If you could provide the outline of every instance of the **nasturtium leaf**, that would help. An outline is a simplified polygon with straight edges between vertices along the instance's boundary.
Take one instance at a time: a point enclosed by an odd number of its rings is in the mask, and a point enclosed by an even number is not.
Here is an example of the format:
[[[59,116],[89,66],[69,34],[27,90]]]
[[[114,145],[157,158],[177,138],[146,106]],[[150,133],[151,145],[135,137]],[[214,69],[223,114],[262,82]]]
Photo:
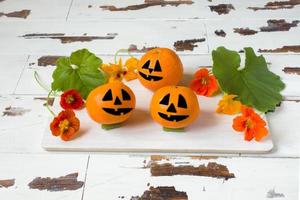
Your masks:
[[[105,74],[101,70],[100,72],[100,67],[102,63],[102,60],[86,49],[82,49],[72,53],[70,57],[63,57],[59,58],[56,64],[56,68],[52,75],[53,80],[52,85],[52,90],[57,91],[64,91],[70,89],[76,89],[81,95],[85,100],[92,89],[107,82],[107,78]]]
[[[256,56],[252,48],[245,48],[245,66],[241,69],[240,64],[241,59],[238,53],[227,49],[223,47],[220,47],[212,52],[213,62],[213,73],[217,79],[221,88],[225,93],[237,95],[239,100],[245,105],[253,107],[262,112],[265,112],[270,110],[274,110],[276,106],[282,99],[280,92],[285,86],[280,77],[268,70],[267,64],[263,56]]]

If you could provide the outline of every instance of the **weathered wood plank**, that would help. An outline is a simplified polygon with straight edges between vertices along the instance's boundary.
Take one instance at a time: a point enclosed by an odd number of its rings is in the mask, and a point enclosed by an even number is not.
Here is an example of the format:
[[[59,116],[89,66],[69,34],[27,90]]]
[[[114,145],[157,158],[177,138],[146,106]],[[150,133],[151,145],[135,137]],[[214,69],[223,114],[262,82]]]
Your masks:
[[[193,48],[182,51],[182,49],[179,50],[180,54],[200,54],[208,52],[206,32],[203,22],[195,21],[186,22],[184,21],[150,21],[146,23],[142,21],[129,21],[111,22],[107,21],[95,22],[58,22],[50,21],[46,23],[37,21],[25,23],[19,22],[0,22],[0,26],[7,27],[0,32],[0,43],[7,48],[0,54],[67,54],[81,48],[87,48],[91,51],[103,55],[107,54],[112,55],[119,49],[134,49],[133,53],[138,52],[144,49],[160,46],[175,49],[174,44],[178,41],[185,41],[185,43],[192,43]],[[192,42],[196,39],[195,43]]]
[[[28,56],[24,55],[9,55],[5,56],[0,56],[0,94],[12,94],[14,91],[20,78],[24,67],[28,58]]]
[[[28,0],[24,1],[14,0],[4,0],[0,2],[0,13],[0,21],[37,21],[43,20],[44,21],[49,21],[56,20],[65,21],[67,17],[69,9],[71,5],[71,0],[54,0],[50,1],[44,0]]]
[[[275,19],[270,17],[263,20],[257,20],[253,19],[249,20],[238,18],[223,20],[217,20],[213,22],[209,20],[206,21],[207,32],[210,51],[211,51],[219,46],[224,46],[227,48],[232,49],[238,51],[243,50],[244,47],[253,47],[257,51],[264,53],[272,53],[272,51],[275,53],[287,53],[291,54],[300,52],[300,41],[298,37],[296,37],[300,34],[300,30],[299,17],[295,17],[294,19],[290,19],[274,20]],[[215,32],[222,30],[226,33],[225,37],[218,36]],[[285,46],[290,46],[285,49],[277,49]]]
[[[204,160],[179,157],[159,161],[154,161],[147,157],[134,157],[106,155],[91,155],[85,191],[83,200],[87,200],[94,199],[95,196],[100,196],[105,199],[116,199],[120,198],[129,199],[136,196],[141,197],[143,193],[151,187],[165,187],[163,186],[174,187],[177,192],[185,192],[189,200],[198,199],[217,199],[221,197],[224,199],[241,199],[267,199],[268,194],[273,190],[284,195],[285,199],[297,199],[298,195],[298,191],[299,159],[283,159],[239,158],[221,158]],[[151,176],[151,168],[154,162],[161,164],[168,163],[174,166],[193,166],[210,165],[207,163],[216,163],[216,165],[222,165],[236,176],[228,180],[220,179],[208,176],[183,175],[167,176]],[[187,174],[193,174],[188,170],[193,170],[193,167],[185,168]],[[207,171],[209,173],[216,170],[222,170],[222,168],[214,168]],[[184,195],[181,193],[177,193],[177,195]],[[272,165],[272,170],[269,169]]]
[[[97,20],[101,19],[110,20],[122,20],[126,19],[135,20],[146,20],[150,19],[161,20],[173,20],[210,19],[217,19],[242,18],[246,19],[250,18],[253,19],[266,19],[270,17],[278,19],[285,18],[294,18],[300,12],[300,5],[285,5],[286,9],[274,6],[270,9],[261,9],[257,10],[253,8],[263,8],[269,2],[275,2],[271,0],[242,1],[236,0],[222,0],[206,1],[188,0],[181,4],[171,3],[167,4],[168,0],[158,0],[153,5],[153,1],[141,0],[124,1],[110,0],[105,0],[101,1],[93,0],[86,1],[74,0],[70,12],[68,20],[72,21],[75,20]]]
[[[0,154],[1,165],[0,166],[0,179],[15,179],[15,183],[11,187],[5,188],[0,188],[0,195],[1,199],[11,199],[18,200],[27,199],[36,200],[40,199],[51,200],[57,199],[70,200],[81,200],[83,189],[83,184],[85,180],[85,176],[88,157],[87,155],[44,155],[6,154]],[[65,178],[61,177],[73,173],[73,176],[69,176]],[[58,177],[62,178],[56,179]]]
[[[34,71],[37,71],[42,79],[46,85],[50,86],[52,80],[51,75],[55,67],[55,59],[51,61],[51,58],[45,61],[45,55],[32,55],[28,60],[21,78],[15,92],[17,94],[47,94],[47,91],[43,90],[36,82],[33,77]],[[300,97],[300,91],[298,87],[300,84],[300,76],[297,72],[297,69],[300,69],[299,60],[298,55],[265,55],[266,60],[270,63],[268,68],[273,72],[281,76],[283,81],[285,82],[286,86],[282,93],[286,97]],[[189,56],[180,56],[183,63],[186,74],[193,74],[198,67],[202,66],[206,66],[208,67],[212,66],[212,62],[211,55],[199,55]],[[104,63],[113,62],[113,56],[100,56]],[[182,84],[188,84],[189,80],[184,79]],[[39,67],[39,60],[41,65],[43,65]],[[191,76],[185,76],[188,78]],[[40,59],[44,59],[44,61]]]

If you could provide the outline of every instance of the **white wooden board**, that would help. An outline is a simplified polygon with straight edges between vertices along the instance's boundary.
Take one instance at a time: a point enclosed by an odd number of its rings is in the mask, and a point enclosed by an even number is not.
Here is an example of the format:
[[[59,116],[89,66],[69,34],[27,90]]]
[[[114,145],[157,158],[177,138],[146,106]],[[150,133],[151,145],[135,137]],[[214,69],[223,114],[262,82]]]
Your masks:
[[[51,191],[35,189],[31,189],[28,185],[34,178],[39,177],[47,178],[46,177],[56,178],[73,173],[78,173],[78,181],[85,181],[86,168],[88,160],[88,155],[71,155],[67,156],[61,155],[35,155],[31,154],[27,155],[23,154],[0,154],[1,163],[0,168],[0,180],[15,179],[15,183],[13,186],[6,188],[0,188],[0,200],[23,200],[25,199],[38,200],[42,199],[47,200],[56,200],[60,199],[65,200],[81,200],[84,187],[74,190]],[[61,188],[65,186],[60,185]]]
[[[49,129],[49,124],[46,125],[42,143],[42,147],[48,150],[73,151],[95,151],[156,152],[180,152],[184,153],[203,152],[254,153],[265,153],[270,151],[274,147],[270,135],[260,142],[253,141],[249,142],[244,141],[243,134],[236,132],[232,129],[232,123],[233,117],[231,116],[216,114],[215,110],[220,97],[209,98],[205,97],[199,97],[201,113],[196,122],[186,128],[186,132],[180,133],[164,132],[161,126],[155,123],[151,118],[148,111],[149,103],[151,99],[152,93],[144,88],[136,79],[128,84],[133,90],[136,96],[137,104],[132,117],[120,128],[108,131],[101,129],[100,125],[92,121],[88,116],[86,110],[76,112],[81,122],[81,132],[78,137],[71,141],[67,142],[63,142],[58,137],[53,137]],[[60,109],[59,102],[57,99],[54,108],[58,112]]]
[[[31,21],[26,23],[18,21],[9,22],[3,21],[0,25],[6,28],[0,31],[0,44],[6,47],[5,51],[0,52],[2,54],[24,54],[67,55],[74,51],[82,48],[86,48],[97,54],[104,54],[114,55],[117,50],[122,49],[127,49],[132,45],[136,45],[138,49],[154,47],[166,47],[174,49],[174,43],[182,40],[205,39],[205,41],[196,43],[193,51],[188,50],[178,52],[181,54],[195,54],[208,53],[206,30],[203,22],[169,21],[150,21],[146,23],[142,21],[121,21],[112,23],[108,21],[94,22],[76,22],[50,21],[46,23],[38,21]],[[70,37],[87,37],[92,36],[100,38],[89,41],[80,41],[63,43],[59,38],[51,38],[51,36],[33,36],[21,37],[27,34],[64,34],[61,38]]]
[[[168,6],[155,6],[137,10],[119,11],[111,12],[113,11],[104,10],[99,6],[112,5],[118,8],[143,4],[145,0],[129,0],[125,1],[111,0],[87,0],[83,1],[79,0],[74,0],[71,7],[68,19],[70,21],[78,20],[83,21],[98,21],[99,19],[112,20],[122,20],[126,19],[137,20],[179,20],[208,19],[230,19],[235,18],[242,19],[240,18],[249,19],[273,19],[292,18],[299,15],[300,7],[296,5],[293,9],[264,10],[254,11],[247,7],[262,7],[271,0],[254,0],[250,1],[232,0],[219,0],[207,1],[193,0],[194,4],[174,6],[166,5]],[[227,14],[219,14],[216,12],[211,11],[210,6],[215,6],[221,4],[231,4],[234,8]]]
[[[272,190],[277,194],[281,194],[285,197],[279,198],[274,198],[274,200],[294,200],[298,199],[299,179],[299,159],[277,158],[270,158],[266,159],[258,158],[221,158],[205,160],[206,159],[193,159],[185,157],[178,157],[160,161],[157,163],[169,163],[175,166],[184,165],[198,166],[203,164],[207,165],[208,162],[215,162],[227,166],[229,172],[234,173],[236,178],[232,178],[226,181],[220,179],[209,177],[184,175],[166,176],[151,176],[149,165],[152,161],[150,158],[122,156],[102,155],[91,155],[89,169],[86,183],[86,187],[84,195],[84,200],[93,200],[100,196],[104,199],[116,199],[123,195],[125,200],[130,200],[132,196],[140,196],[151,186],[157,187],[160,186],[174,186],[176,190],[186,192],[189,200],[196,200],[203,199],[208,200],[212,199],[235,200],[251,200],[255,199],[262,200],[268,200],[268,192]]]
[[[65,21],[72,2],[71,0],[53,0],[49,1],[45,0],[28,0],[24,1],[16,0],[4,0],[0,2],[0,12],[2,12],[7,14],[8,13],[25,10],[30,10],[30,11],[29,15],[25,19],[21,17],[8,17],[4,16],[0,17],[0,21],[31,21],[36,20],[40,21],[43,20],[52,21],[62,20],[60,21]]]
[[[235,18],[224,20],[206,21],[207,33],[209,40],[208,39],[209,50],[211,51],[215,49],[220,46],[224,46],[229,49],[237,51],[243,50],[244,47],[252,47],[256,52],[260,49],[273,49],[280,48],[284,46],[288,46],[299,45],[300,41],[299,37],[297,37],[300,33],[300,26],[291,27],[289,31],[260,32],[260,27],[268,26],[267,21],[270,19],[258,20],[253,19],[249,20],[238,18]],[[251,35],[242,35],[233,31],[236,28],[248,28],[252,30],[259,31],[255,34]],[[222,29],[227,35],[224,37],[217,36],[215,33],[216,30],[220,30]],[[285,19],[286,23],[291,23],[295,20],[299,20],[300,17],[293,19]],[[294,52],[286,52],[292,54]]]

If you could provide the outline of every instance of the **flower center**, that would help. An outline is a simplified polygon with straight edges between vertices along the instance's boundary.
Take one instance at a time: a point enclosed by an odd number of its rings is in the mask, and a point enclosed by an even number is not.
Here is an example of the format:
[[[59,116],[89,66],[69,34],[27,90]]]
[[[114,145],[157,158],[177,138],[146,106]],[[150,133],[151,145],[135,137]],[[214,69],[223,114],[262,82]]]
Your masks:
[[[208,77],[205,77],[201,78],[201,81],[202,85],[208,85],[209,84],[209,80]]]
[[[72,104],[73,103],[75,99],[74,99],[73,95],[69,95],[66,97],[66,101],[68,104]]]
[[[66,119],[62,120],[59,124],[60,132],[63,133],[68,130],[70,126],[70,122]]]
[[[246,125],[247,129],[251,129],[253,124],[252,123],[252,122],[249,118],[246,122]]]

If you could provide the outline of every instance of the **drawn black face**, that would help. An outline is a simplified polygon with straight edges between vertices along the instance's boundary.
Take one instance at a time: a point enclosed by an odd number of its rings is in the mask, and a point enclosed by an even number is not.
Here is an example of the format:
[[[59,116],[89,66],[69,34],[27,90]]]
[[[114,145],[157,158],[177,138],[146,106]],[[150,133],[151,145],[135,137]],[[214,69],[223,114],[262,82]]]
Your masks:
[[[183,95],[179,94],[177,104],[177,110],[175,105],[174,104],[170,99],[171,94],[166,94],[162,99],[159,104],[163,105],[168,106],[168,107],[165,113],[161,112],[158,112],[159,116],[164,119],[168,121],[177,121],[175,122],[181,121],[187,118],[188,118],[189,115],[183,115],[178,112],[178,109],[187,109],[187,105],[186,100]]]
[[[111,89],[109,89],[105,94],[102,99],[103,102],[106,102],[105,106],[109,106],[112,108],[106,107],[101,108],[107,113],[109,114],[118,116],[119,115],[124,115],[130,112],[133,108],[129,108],[123,107],[123,103],[131,100],[131,97],[127,91],[123,89],[121,89],[121,98],[118,96],[113,97],[113,94]]]
[[[152,74],[155,72],[162,72],[162,71],[159,60],[157,60],[154,67],[151,67],[150,64],[150,60],[149,60],[143,65],[142,69],[144,69],[144,73],[140,71],[139,70],[139,75],[145,79],[145,80],[152,81],[158,81],[162,79],[163,77],[155,75]]]

